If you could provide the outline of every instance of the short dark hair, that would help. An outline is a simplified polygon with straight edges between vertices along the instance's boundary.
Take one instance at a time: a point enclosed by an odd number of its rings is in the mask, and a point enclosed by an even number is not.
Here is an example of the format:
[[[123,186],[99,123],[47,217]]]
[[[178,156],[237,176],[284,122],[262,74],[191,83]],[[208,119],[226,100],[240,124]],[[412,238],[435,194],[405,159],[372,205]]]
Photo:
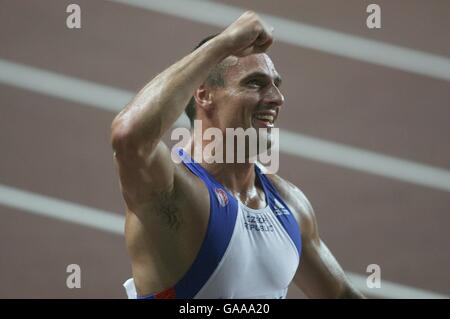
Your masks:
[[[205,80],[205,84],[210,85],[208,86],[218,87],[218,86],[222,87],[225,85],[224,76],[224,72],[226,68],[225,64],[220,63],[213,67],[208,75],[207,79]],[[192,128],[196,115],[195,98],[191,97],[190,101],[188,103],[187,107],[185,108],[185,112],[188,117]],[[215,35],[210,35],[201,40],[195,47],[193,51],[194,51],[210,40],[217,36],[219,34],[213,34]]]

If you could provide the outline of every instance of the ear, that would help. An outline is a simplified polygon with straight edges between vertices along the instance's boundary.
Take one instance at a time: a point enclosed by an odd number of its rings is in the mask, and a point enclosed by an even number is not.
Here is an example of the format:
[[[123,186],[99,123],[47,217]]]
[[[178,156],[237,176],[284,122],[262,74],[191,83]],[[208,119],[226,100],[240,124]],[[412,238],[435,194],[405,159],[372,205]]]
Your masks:
[[[201,107],[206,112],[212,109],[213,100],[211,99],[213,98],[212,91],[211,89],[203,84],[195,91],[194,96],[197,106]]]

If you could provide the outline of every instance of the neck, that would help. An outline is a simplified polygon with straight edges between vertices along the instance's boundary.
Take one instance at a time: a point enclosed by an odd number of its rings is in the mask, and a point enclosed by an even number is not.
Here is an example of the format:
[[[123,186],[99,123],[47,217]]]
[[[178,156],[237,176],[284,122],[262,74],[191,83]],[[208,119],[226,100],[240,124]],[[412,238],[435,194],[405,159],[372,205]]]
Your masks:
[[[250,194],[256,190],[256,183],[255,164],[247,161],[244,163],[222,163],[212,162],[210,163],[206,162],[203,156],[199,158],[194,154],[203,154],[204,147],[208,144],[201,139],[191,139],[185,148],[185,149],[191,156],[196,161],[212,175],[220,183],[233,193],[242,195],[246,194]],[[226,159],[226,151],[224,150],[223,158]]]

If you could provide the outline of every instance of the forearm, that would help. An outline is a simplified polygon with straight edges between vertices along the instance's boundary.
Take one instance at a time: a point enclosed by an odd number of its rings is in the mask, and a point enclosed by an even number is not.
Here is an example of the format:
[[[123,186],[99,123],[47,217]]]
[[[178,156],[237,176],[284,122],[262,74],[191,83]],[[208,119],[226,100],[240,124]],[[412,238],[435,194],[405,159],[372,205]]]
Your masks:
[[[126,135],[138,144],[147,141],[158,140],[173,124],[182,113],[195,90],[204,82],[207,77],[210,70],[228,55],[226,41],[218,36],[171,66],[157,76],[143,88],[139,92],[132,101],[125,109],[121,111],[114,121],[112,128],[116,131],[117,135]]]
[[[349,283],[343,290],[339,296],[337,297],[340,299],[365,299],[367,298],[363,295],[352,286]]]

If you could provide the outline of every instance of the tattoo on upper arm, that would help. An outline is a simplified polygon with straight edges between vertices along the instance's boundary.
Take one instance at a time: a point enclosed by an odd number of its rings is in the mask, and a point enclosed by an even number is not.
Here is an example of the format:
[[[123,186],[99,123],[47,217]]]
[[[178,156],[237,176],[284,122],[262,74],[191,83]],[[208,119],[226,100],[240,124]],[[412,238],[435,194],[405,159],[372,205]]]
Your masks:
[[[158,199],[153,202],[153,208],[157,213],[157,214],[169,228],[176,230],[179,228],[182,223],[182,220],[177,202],[175,199],[175,195],[174,192],[163,192],[158,195]]]

